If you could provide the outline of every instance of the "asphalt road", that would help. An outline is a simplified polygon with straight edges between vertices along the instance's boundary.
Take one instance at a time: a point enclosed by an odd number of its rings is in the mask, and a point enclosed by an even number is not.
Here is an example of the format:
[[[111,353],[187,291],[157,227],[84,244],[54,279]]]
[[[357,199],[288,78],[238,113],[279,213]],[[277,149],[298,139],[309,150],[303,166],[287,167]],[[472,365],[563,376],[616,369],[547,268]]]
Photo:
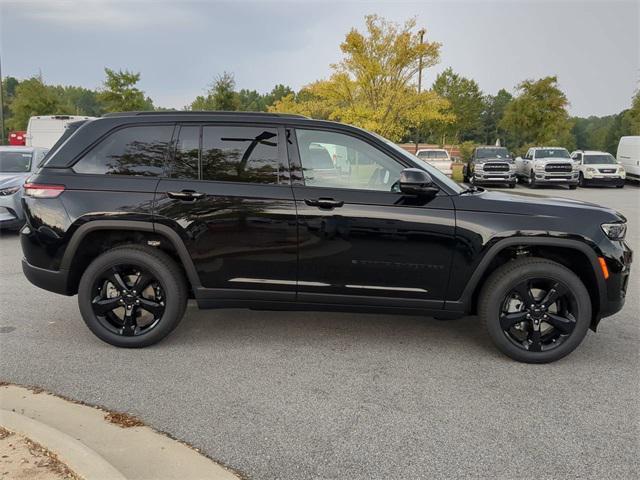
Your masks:
[[[80,400],[135,414],[153,426],[202,449],[206,454],[254,479],[339,478],[343,479],[440,478],[639,478],[640,424],[640,345],[639,266],[632,275],[627,304],[623,312],[602,321],[598,334],[589,333],[581,346],[570,356],[551,365],[525,365],[514,362],[495,351],[474,317],[446,322],[414,316],[257,312],[238,310],[200,311],[191,306],[179,328],[161,344],[142,350],[115,349],[97,340],[82,323],[75,299],[59,296],[32,287],[21,274],[19,241],[15,235],[0,237],[0,380],[38,386]],[[640,253],[640,188],[628,186],[624,189],[540,189],[531,193],[582,199],[615,207],[630,219],[628,243]]]

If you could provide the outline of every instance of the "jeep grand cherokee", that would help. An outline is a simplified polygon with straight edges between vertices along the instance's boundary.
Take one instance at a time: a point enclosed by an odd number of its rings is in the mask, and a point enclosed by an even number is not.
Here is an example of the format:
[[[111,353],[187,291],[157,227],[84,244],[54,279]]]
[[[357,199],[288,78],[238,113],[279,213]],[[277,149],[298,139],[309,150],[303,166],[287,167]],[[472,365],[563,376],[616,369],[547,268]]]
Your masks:
[[[507,194],[463,187],[382,137],[351,126],[290,115],[211,112],[131,113],[110,115],[83,123],[54,147],[44,165],[24,186],[24,207],[28,221],[21,233],[24,273],[34,285],[65,295],[77,295],[83,321],[100,339],[119,347],[142,347],[159,341],[178,325],[190,297],[202,308],[245,308],[271,310],[313,310],[397,313],[452,318],[478,313],[496,347],[514,359],[527,362],[550,362],[570,353],[599,321],[623,308],[632,254],[624,241],[627,220],[611,209],[581,202]]]

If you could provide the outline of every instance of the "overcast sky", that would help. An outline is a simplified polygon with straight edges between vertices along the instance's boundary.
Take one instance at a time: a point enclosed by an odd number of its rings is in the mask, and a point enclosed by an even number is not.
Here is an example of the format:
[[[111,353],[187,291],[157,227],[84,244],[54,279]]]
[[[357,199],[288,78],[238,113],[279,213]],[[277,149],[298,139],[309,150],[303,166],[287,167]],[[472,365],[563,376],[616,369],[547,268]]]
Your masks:
[[[238,87],[266,92],[279,82],[295,88],[330,75],[330,64],[340,60],[339,45],[351,27],[362,29],[365,14],[376,13],[398,22],[414,16],[427,31],[427,38],[442,43],[440,64],[424,73],[429,86],[437,73],[450,65],[456,71],[477,81],[484,92],[494,94],[500,87],[512,91],[521,80],[556,74],[571,103],[570,113],[581,116],[613,114],[629,106],[640,77],[640,1],[460,1],[436,2],[346,1],[340,2],[318,1],[153,1],[141,0],[27,1],[0,0],[2,74],[25,78],[40,72],[47,83],[79,85],[90,88],[99,88],[104,77],[103,67],[134,70],[142,74],[140,86],[159,106],[181,108],[207,89],[215,76],[225,71],[234,72]]]

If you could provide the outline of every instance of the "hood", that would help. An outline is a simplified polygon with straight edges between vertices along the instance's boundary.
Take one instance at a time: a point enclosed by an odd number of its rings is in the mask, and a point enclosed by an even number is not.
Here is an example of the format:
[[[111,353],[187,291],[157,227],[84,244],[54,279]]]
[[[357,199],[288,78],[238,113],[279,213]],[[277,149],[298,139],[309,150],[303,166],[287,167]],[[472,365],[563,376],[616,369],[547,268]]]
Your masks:
[[[587,202],[563,198],[545,197],[528,194],[508,193],[497,191],[484,191],[476,193],[460,195],[456,198],[456,208],[460,210],[467,210],[520,215],[554,217],[558,218],[571,217],[578,215],[600,221],[626,221],[625,216],[610,208]]]
[[[514,159],[510,158],[498,157],[488,157],[490,158],[475,159],[474,162],[477,163],[495,162],[514,163]]]
[[[536,159],[537,162],[550,163],[548,162],[561,163],[568,163],[573,164],[574,162],[575,161],[569,158],[557,157],[548,157],[546,158]]]
[[[31,174],[31,172],[21,172],[17,173],[13,172],[7,173],[0,173],[0,189],[1,189],[24,184],[26,180]]]

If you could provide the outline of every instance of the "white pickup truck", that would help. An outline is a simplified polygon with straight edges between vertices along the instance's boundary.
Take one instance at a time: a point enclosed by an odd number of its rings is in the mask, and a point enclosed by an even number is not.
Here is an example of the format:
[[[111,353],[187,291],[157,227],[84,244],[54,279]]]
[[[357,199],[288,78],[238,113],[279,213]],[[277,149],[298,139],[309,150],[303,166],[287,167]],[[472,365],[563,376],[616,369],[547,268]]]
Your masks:
[[[515,161],[516,169],[516,174],[519,181],[527,183],[531,188],[535,188],[539,185],[544,184],[568,185],[571,190],[577,188],[579,180],[579,166],[571,158],[568,151],[564,148],[558,147],[533,147],[528,150],[527,154],[523,157],[517,157]]]

